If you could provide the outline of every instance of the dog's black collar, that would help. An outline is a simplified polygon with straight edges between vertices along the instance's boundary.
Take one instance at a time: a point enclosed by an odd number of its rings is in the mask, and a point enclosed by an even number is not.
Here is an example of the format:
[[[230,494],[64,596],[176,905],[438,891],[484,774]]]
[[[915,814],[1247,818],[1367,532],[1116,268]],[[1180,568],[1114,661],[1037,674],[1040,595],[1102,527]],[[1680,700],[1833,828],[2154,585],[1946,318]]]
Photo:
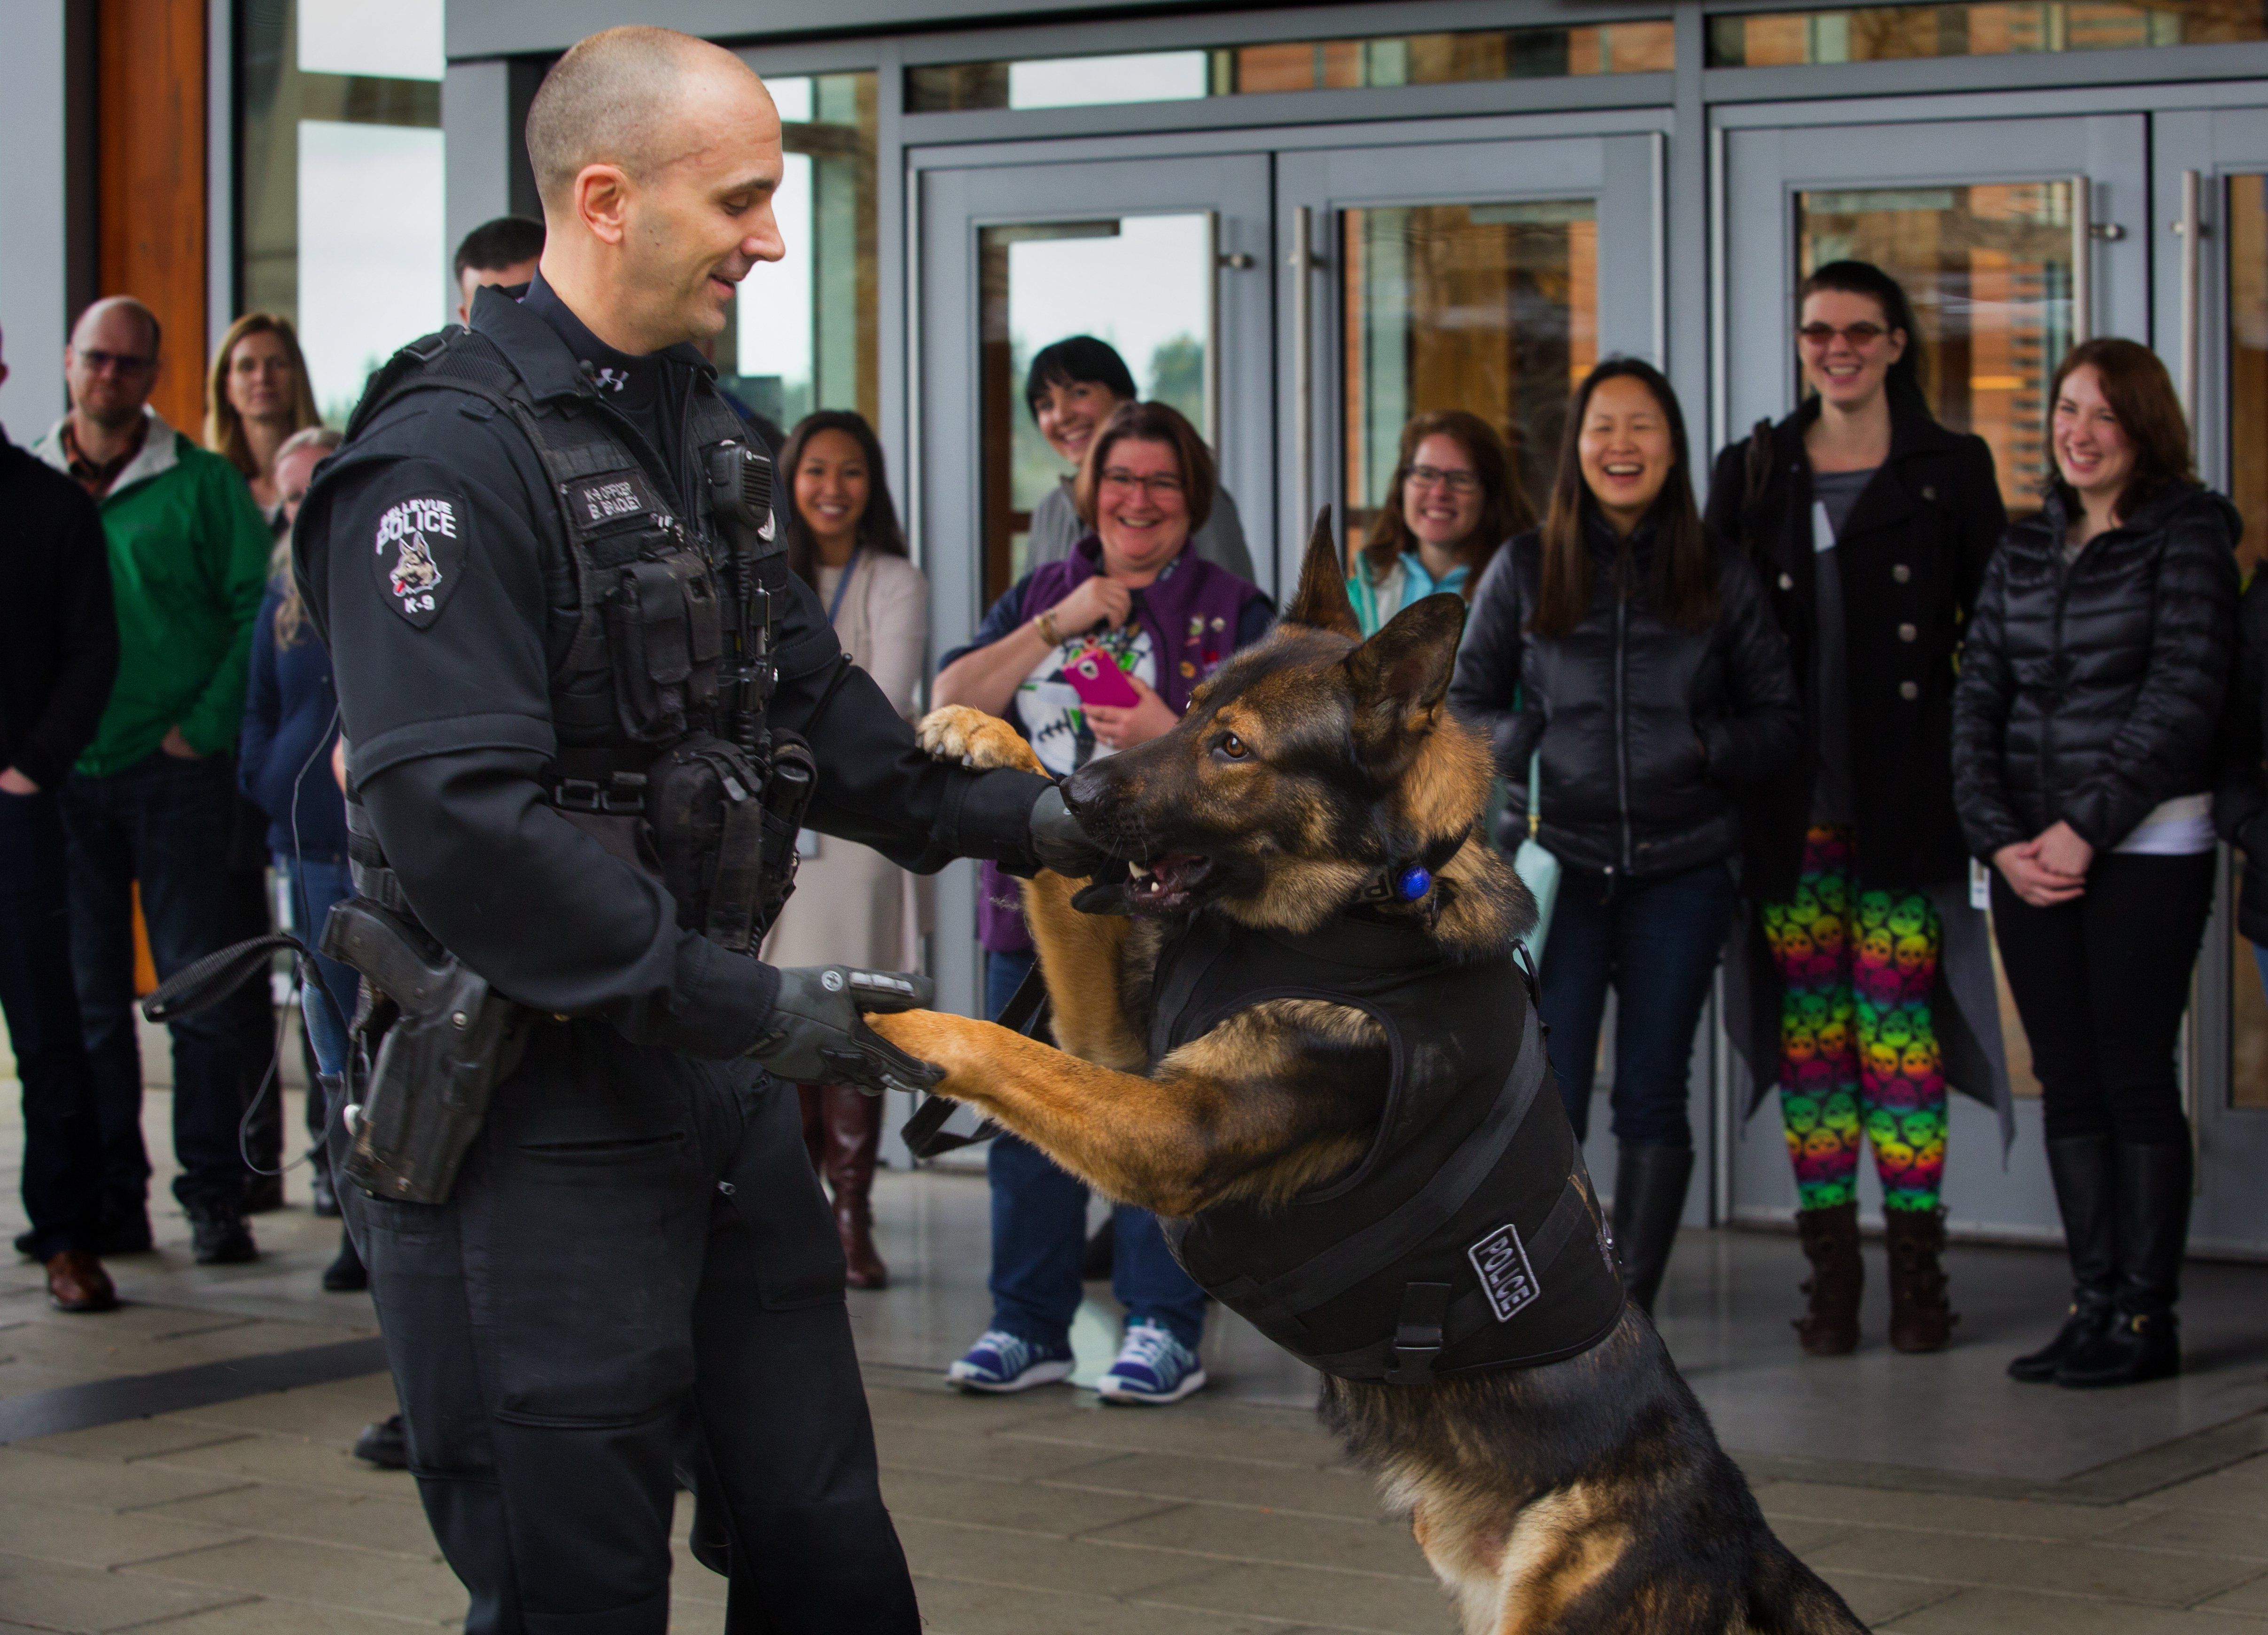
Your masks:
[[[1416,856],[1391,860],[1372,875],[1357,895],[1356,902],[1366,906],[1384,904],[1407,906],[1425,902],[1432,894],[1441,869],[1457,854],[1470,834],[1467,832],[1437,841]]]

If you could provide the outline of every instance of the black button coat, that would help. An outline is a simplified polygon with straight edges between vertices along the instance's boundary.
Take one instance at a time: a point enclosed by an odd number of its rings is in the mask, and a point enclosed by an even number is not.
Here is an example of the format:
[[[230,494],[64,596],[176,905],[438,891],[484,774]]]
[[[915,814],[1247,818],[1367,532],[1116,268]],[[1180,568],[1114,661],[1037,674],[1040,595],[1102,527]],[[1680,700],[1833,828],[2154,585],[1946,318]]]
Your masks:
[[[1859,880],[1869,886],[1904,889],[1961,878],[1967,857],[1953,800],[1951,772],[1952,700],[1963,625],[2007,517],[1989,448],[1981,438],[1938,425],[1918,399],[1893,394],[1891,453],[1852,507],[1836,543],[1843,589]],[[1713,471],[1705,519],[1720,540],[1743,548],[1764,581],[1775,618],[1786,637],[1804,714],[1803,749],[1778,776],[1750,791],[1742,802],[1744,889],[1756,902],[1788,901],[1794,894],[1819,768],[1813,490],[1803,437],[1819,412],[1816,398],[1771,429],[1759,483],[1751,493],[1748,439],[1722,451]]]

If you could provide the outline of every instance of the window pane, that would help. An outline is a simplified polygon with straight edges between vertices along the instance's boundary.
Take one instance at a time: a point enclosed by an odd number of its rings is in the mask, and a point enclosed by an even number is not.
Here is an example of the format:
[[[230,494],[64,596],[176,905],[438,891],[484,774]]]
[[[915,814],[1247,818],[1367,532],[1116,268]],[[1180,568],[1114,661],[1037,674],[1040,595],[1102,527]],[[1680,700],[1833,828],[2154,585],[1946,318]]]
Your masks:
[[[443,0],[298,0],[298,46],[296,61],[301,72],[440,81],[445,71]]]
[[[1415,414],[1448,409],[1467,409],[1498,426],[1517,453],[1516,467],[1532,501],[1547,497],[1571,390],[1596,362],[1596,233],[1594,203],[1583,201],[1360,209],[1342,213],[1345,482],[1349,534],[1359,537],[1386,498],[1403,423]]]
[[[980,232],[985,600],[988,604],[1023,574],[1031,511],[1067,475],[1070,468],[1040,435],[1025,401],[1024,385],[1031,357],[1042,347],[1073,335],[1088,334],[1117,349],[1144,397],[1170,403],[1206,434],[1206,358],[1211,335],[1212,228],[1208,214],[1186,213],[990,227]]]
[[[782,115],[786,158],[783,184],[775,202],[786,253],[782,262],[759,264],[740,285],[731,332],[718,339],[715,352],[726,387],[785,431],[815,409],[854,409],[873,423],[879,416],[875,264],[875,74],[859,72],[781,78],[768,83]]]
[[[2228,301],[2227,356],[2229,491],[2245,523],[2238,560],[2249,577],[2268,550],[2268,175],[2248,174],[2229,177],[2227,185],[2227,263]],[[2230,1106],[2243,1109],[2268,1109],[2268,1003],[2252,945],[2235,927],[2235,895],[2241,887],[2243,856],[2240,851],[2230,873],[2232,957]]]
[[[453,316],[446,291],[443,210],[443,145],[439,130],[302,120],[298,129],[298,325],[317,403],[327,421],[343,424],[370,374],[403,343],[438,328]],[[383,211],[370,208],[375,199],[387,202]]]
[[[1707,59],[1712,67],[1800,65],[1959,56],[2134,48],[2268,40],[2268,19],[2257,0],[2131,0],[2124,4],[2092,0],[2053,0],[2050,3],[1879,5],[1715,18],[1709,21]]]
[[[1674,55],[1674,26],[1666,20],[1276,43],[1198,51],[915,66],[907,70],[904,107],[910,113],[1149,102],[1214,96],[1670,70]]]
[[[2047,460],[2044,431],[2046,387],[2071,338],[2071,199],[2068,181],[1963,187],[1808,192],[1797,196],[1800,275],[1839,258],[1875,262],[1902,282],[1917,313],[1922,386],[1939,420],[1950,428],[1981,435],[1992,449],[2004,499],[2013,512],[2035,509]]]

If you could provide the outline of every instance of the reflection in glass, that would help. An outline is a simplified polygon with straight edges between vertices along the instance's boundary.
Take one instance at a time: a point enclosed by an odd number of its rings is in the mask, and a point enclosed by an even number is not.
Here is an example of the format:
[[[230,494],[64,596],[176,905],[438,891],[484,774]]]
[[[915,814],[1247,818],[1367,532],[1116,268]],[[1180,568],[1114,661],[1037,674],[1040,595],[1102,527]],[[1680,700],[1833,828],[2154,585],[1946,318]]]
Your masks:
[[[1783,66],[1945,57],[2134,48],[2268,40],[2268,21],[2257,0],[2047,0],[2033,4],[1947,4],[1875,5],[1712,18],[1708,26],[1707,63],[1712,67]]]
[[[1854,258],[1879,264],[1904,284],[1920,328],[1921,384],[1940,423],[1983,437],[1992,450],[2004,499],[2013,512],[2036,509],[2039,485],[2047,473],[2045,389],[2071,338],[2071,197],[2068,181],[1815,192],[1797,195],[1799,273],[1837,259]]]
[[[715,344],[721,384],[785,430],[816,409],[853,409],[874,422],[880,416],[877,340],[875,145],[877,77],[872,71],[778,78],[768,82],[783,121],[785,169],[775,205],[786,253],[781,262],[758,264],[740,284],[731,330]]]
[[[1596,224],[1592,200],[1359,209],[1342,213],[1346,532],[1359,538],[1386,498],[1403,423],[1415,414],[1454,408],[1476,412],[1506,434],[1529,497],[1539,503],[1548,494],[1570,392],[1596,362]]]
[[[2228,322],[2227,355],[2229,495],[2244,519],[2238,561],[2249,578],[2268,549],[2268,176],[2256,173],[2231,176],[2226,183]],[[2232,957],[2230,1106],[2242,1109],[2268,1109],[2268,1003],[2250,944],[2235,927],[2235,899],[2243,874],[2243,854],[2239,851],[2229,872]]]
[[[1177,100],[1204,97],[1670,70],[1674,56],[1674,26],[1665,19],[1569,26],[1489,30],[1361,39],[1280,42],[1185,52],[917,65],[906,70],[905,111],[917,113]]]
[[[318,407],[327,422],[343,425],[370,375],[403,344],[451,320],[453,304],[441,272],[446,264],[443,210],[443,136],[439,130],[305,120],[298,125],[298,328]]]
[[[1171,403],[1207,435],[1206,357],[1212,342],[1213,228],[1206,213],[1183,213],[987,227],[980,232],[982,457],[984,530],[984,596],[987,605],[1022,576],[1031,511],[1067,475],[1064,462],[1039,434],[1023,396],[1026,374],[1033,354],[1057,341],[1084,333],[1106,341],[1121,352],[1143,397]]]
[[[440,81],[445,73],[444,0],[297,0],[298,41],[297,63],[301,72]]]

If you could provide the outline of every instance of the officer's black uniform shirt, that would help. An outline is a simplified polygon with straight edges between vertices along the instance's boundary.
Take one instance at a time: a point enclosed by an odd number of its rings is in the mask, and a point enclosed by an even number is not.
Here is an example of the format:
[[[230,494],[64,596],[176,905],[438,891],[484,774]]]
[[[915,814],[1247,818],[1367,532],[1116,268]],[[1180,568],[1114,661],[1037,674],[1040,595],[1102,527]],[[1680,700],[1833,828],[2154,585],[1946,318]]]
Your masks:
[[[639,356],[622,353],[596,337],[537,273],[520,300],[524,309],[539,314],[564,342],[609,405],[631,422],[654,452],[677,448],[681,404],[676,400],[690,382],[685,369],[672,370],[669,353]]]
[[[545,802],[542,773],[556,748],[548,682],[574,628],[575,586],[557,504],[526,437],[490,403],[468,393],[427,390],[394,401],[326,466],[300,514],[297,566],[313,618],[332,651],[354,785],[417,915],[437,938],[505,995],[541,1011],[607,1016],[630,1039],[718,1058],[741,1053],[761,1035],[778,983],[772,969],[680,929],[659,880],[608,852]],[[924,871],[961,854],[1028,867],[1028,811],[1044,783],[1024,773],[974,774],[929,761],[873,680],[855,668],[836,687],[841,650],[813,593],[793,578],[777,626],[778,685],[771,720],[812,739],[821,777],[806,822]],[[513,357],[536,397],[590,388],[541,316],[490,289],[478,292],[472,325]],[[682,401],[698,355],[679,347],[651,358],[660,401]],[[431,548],[431,573],[402,581],[398,539],[406,515]],[[682,449],[656,475],[666,496],[688,485],[691,460]]]

